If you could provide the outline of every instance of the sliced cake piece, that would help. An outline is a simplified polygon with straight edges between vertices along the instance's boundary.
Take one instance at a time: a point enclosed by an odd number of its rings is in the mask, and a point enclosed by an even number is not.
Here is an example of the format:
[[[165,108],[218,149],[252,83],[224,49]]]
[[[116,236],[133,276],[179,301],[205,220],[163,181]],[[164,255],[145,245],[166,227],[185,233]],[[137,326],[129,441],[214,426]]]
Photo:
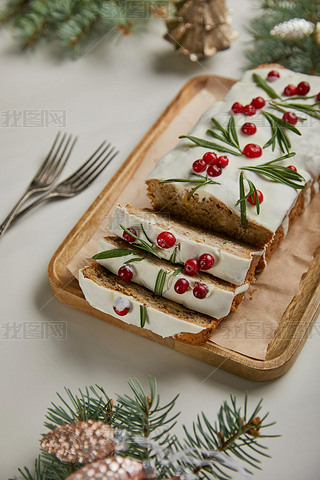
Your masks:
[[[83,268],[79,273],[79,283],[86,299],[93,307],[105,313],[113,316],[125,323],[149,330],[162,337],[170,338],[194,345],[200,345],[206,342],[216,327],[219,321],[193,311],[162,297],[156,297],[149,291],[143,287],[132,283],[127,284],[98,264],[94,262],[91,266]]]
[[[191,276],[185,273],[182,266],[175,266],[170,263],[131,245],[128,249],[128,243],[116,237],[105,237],[99,241],[99,254],[94,257],[99,263],[128,283],[134,282],[145,287],[156,295],[165,297],[198,312],[203,313],[217,319],[224,318],[241,303],[243,296],[249,285],[236,286],[202,273],[193,270]]]
[[[236,285],[241,285],[246,282],[253,282],[255,270],[263,252],[218,234],[214,234],[181,222],[169,215],[154,212],[146,209],[144,210],[127,205],[126,206],[118,205],[110,228],[111,232],[122,238],[128,238],[122,227],[128,229],[132,228],[138,237],[144,240],[150,240],[154,245],[153,250],[157,256],[175,263],[184,263],[190,259],[197,259],[201,270],[218,278]]]
[[[267,257],[271,253],[290,225],[306,205],[311,193],[319,188],[317,183],[320,173],[320,158],[319,141],[320,121],[319,106],[317,101],[320,88],[320,77],[310,76],[284,69],[279,70],[279,78],[271,84],[267,80],[271,68],[259,68],[248,72],[234,85],[222,101],[214,103],[204,114],[188,135],[186,131],[179,132],[182,138],[176,147],[159,160],[146,180],[150,199],[155,210],[170,212],[180,218],[213,231],[218,231],[260,248],[268,244]],[[303,84],[309,93],[296,96],[287,96],[287,86]]]

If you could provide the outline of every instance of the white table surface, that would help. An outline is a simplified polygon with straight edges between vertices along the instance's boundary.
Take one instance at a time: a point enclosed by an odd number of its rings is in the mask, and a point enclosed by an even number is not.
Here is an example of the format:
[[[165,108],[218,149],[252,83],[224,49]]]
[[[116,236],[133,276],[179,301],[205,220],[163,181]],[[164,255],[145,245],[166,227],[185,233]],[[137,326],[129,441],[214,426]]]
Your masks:
[[[255,383],[237,377],[85,315],[62,304],[52,296],[47,277],[47,265],[54,251],[130,152],[188,78],[200,74],[209,73],[239,78],[244,64],[244,52],[248,38],[244,28],[253,13],[250,0],[230,0],[229,4],[234,10],[234,26],[241,33],[230,49],[201,64],[193,64],[173,53],[171,45],[160,38],[165,29],[160,21],[155,23],[147,34],[123,38],[116,44],[105,39],[78,61],[59,58],[53,47],[44,46],[34,53],[21,53],[8,30],[0,30],[1,112],[29,110],[65,110],[67,114],[67,131],[79,134],[80,139],[67,170],[71,171],[106,137],[121,149],[120,157],[89,189],[74,199],[45,205],[30,214],[8,231],[0,243],[1,341],[1,421],[0,450],[1,478],[15,475],[17,466],[31,465],[38,454],[38,444],[45,412],[57,391],[62,392],[64,385],[74,389],[96,383],[103,385],[111,393],[125,391],[128,377],[137,377],[146,384],[147,374],[156,375],[164,401],[180,391],[177,407],[182,410],[181,420],[190,425],[198,411],[204,410],[213,420],[222,401],[232,392],[241,400],[247,390],[253,405],[263,396],[264,407],[278,423],[273,432],[282,434],[282,438],[269,441],[271,460],[263,459],[263,471],[256,473],[255,478],[261,480],[275,478],[282,480],[319,479],[319,419],[320,328],[318,322],[295,364],[287,374],[278,380],[264,383]],[[58,128],[53,127],[0,127],[1,154],[0,171],[1,217],[5,216],[38,167]],[[19,328],[26,322],[34,322],[37,326],[54,321],[66,322],[68,339],[4,339],[5,323]]]

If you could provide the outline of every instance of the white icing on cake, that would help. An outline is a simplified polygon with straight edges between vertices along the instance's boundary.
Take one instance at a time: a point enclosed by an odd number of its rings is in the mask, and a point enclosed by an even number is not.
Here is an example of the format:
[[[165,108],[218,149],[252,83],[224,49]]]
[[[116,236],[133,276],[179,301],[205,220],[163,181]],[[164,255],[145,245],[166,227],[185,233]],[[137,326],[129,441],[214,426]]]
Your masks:
[[[140,327],[140,303],[132,297],[128,296],[130,303],[130,310],[128,314],[124,316],[118,316],[113,309],[114,302],[119,298],[123,297],[123,294],[99,285],[92,280],[85,277],[80,269],[79,276],[79,283],[87,301],[93,307],[107,314],[111,315],[128,324]],[[205,329],[203,326],[188,322],[180,318],[157,309],[151,306],[147,306],[147,318],[144,328],[153,332],[163,337],[170,337],[182,333],[190,333],[195,334],[199,333]]]
[[[279,183],[273,182],[252,172],[245,171],[245,176],[252,181],[264,196],[260,215],[257,215],[255,207],[247,203],[247,215],[248,219],[272,232],[276,231],[292,208],[300,191]],[[237,101],[245,105],[250,103],[253,98],[261,96],[268,100],[267,94],[253,82],[251,75],[255,72],[265,79],[271,68],[261,68],[246,72],[241,81],[235,84],[222,101],[214,103],[204,114],[189,134],[198,137],[212,141],[216,141],[206,133],[207,129],[212,127],[211,117],[215,117],[225,128],[231,116],[230,110],[233,103]],[[320,176],[320,151],[319,147],[320,121],[302,113],[294,111],[301,116],[308,119],[304,122],[299,121],[296,127],[302,132],[300,137],[287,129],[287,135],[292,145],[291,151],[296,152],[296,156],[280,163],[285,166],[293,164],[309,184]],[[221,185],[207,185],[197,190],[200,202],[202,198],[214,197],[240,216],[240,207],[235,205],[239,198],[239,168],[250,165],[258,165],[279,157],[283,155],[277,143],[274,153],[271,147],[264,149],[262,157],[254,159],[228,154],[229,164],[219,177],[214,178]],[[146,179],[153,179],[164,180],[170,178],[195,178],[191,175],[192,163],[203,155],[208,149],[196,146],[187,139],[182,139],[176,147],[162,158]],[[251,117],[240,114],[234,115],[241,149],[248,143],[258,144],[262,147],[271,138],[271,129],[269,124],[258,109],[256,114]],[[311,88],[308,96],[315,95],[320,92],[320,78],[293,72],[286,69],[279,69],[280,79],[272,83],[272,88],[280,95],[287,84],[292,83],[296,85],[302,81],[310,82]],[[247,136],[241,133],[241,126],[247,122],[254,122],[257,126],[257,133],[251,136]],[[174,183],[175,188],[181,193],[190,188],[183,183]],[[266,105],[265,110],[282,118],[282,113],[274,110]],[[314,99],[302,100],[307,103],[314,103]]]
[[[156,246],[154,250],[163,259],[169,260],[177,245],[176,263],[182,262],[185,263],[188,259],[197,258],[204,253],[208,253],[214,256],[215,262],[213,267],[205,272],[236,285],[242,285],[245,280],[252,261],[252,255],[246,257],[235,254],[223,248],[223,244],[218,246],[213,246],[198,239],[196,242],[191,238],[178,233],[174,228],[170,230],[176,238],[176,245],[168,249],[163,249]],[[110,229],[112,233],[121,238],[123,234],[122,225],[127,228],[132,227],[137,231],[138,236],[145,239],[141,231],[141,223],[153,244],[157,245],[157,236],[163,231],[163,227],[156,223],[155,218],[148,214],[144,217],[137,216],[127,210],[124,206],[118,205],[116,209]],[[256,251],[255,256],[263,253]]]
[[[214,318],[219,319],[225,317],[230,311],[234,299],[236,295],[247,290],[249,285],[245,284],[236,288],[219,286],[218,284],[202,279],[201,275],[191,276],[186,275],[182,272],[174,276],[172,274],[174,270],[162,268],[170,273],[166,277],[162,296],[181,304],[195,311],[206,314]],[[160,269],[158,265],[154,263],[152,258],[146,258],[141,261],[130,263],[133,273],[133,282],[143,286],[154,292],[156,279]],[[123,266],[125,261],[135,258],[140,255],[134,253],[125,257],[118,257],[100,260],[96,260],[114,274],[118,273],[119,268]],[[208,288],[208,292],[205,298],[199,299],[194,296],[192,289],[198,283],[205,283]],[[184,278],[188,280],[190,287],[184,294],[179,294],[175,292],[174,285],[179,278]],[[115,244],[103,238],[99,240],[99,252],[108,250],[112,250],[116,248]]]

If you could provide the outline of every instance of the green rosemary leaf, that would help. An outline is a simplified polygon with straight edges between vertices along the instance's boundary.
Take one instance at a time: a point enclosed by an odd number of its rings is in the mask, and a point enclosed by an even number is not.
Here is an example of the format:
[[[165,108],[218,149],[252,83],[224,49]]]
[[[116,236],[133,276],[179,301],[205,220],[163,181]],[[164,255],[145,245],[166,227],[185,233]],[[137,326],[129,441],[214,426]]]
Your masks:
[[[238,137],[236,129],[235,120],[233,116],[231,116],[229,121],[228,124],[228,131],[231,136],[233,139],[236,146],[240,149],[240,146]]]
[[[145,325],[147,317],[147,310],[146,306],[142,305],[140,305],[140,327],[142,327],[142,329]]]
[[[227,130],[213,117],[211,119],[212,123],[216,126],[216,128],[222,132],[224,138],[227,139],[229,138],[229,135]]]
[[[281,99],[281,98],[275,91],[261,76],[256,73],[253,73],[252,77],[254,82],[268,94],[269,96],[270,97],[274,99],[277,98]]]
[[[157,276],[154,289],[154,294],[160,296],[162,296],[165,283],[168,272],[167,272],[162,269],[160,269]]]
[[[234,143],[228,139],[226,139],[221,136],[217,133],[210,129],[208,129],[206,133],[213,137],[222,142],[226,143],[231,146],[234,146]]]
[[[278,162],[285,160],[289,158],[291,158],[297,154],[295,152],[291,152],[275,159],[265,163],[264,165],[270,165],[275,163]]]
[[[182,272],[184,268],[182,265],[181,267],[179,267],[174,271],[172,275],[175,276],[176,276]]]
[[[187,198],[189,199],[187,200],[190,200],[196,191],[200,188],[206,184],[208,183],[206,182],[204,182],[200,184],[193,188],[189,193]]]
[[[174,249],[174,250],[169,259],[170,262],[172,263],[176,263],[176,259],[178,247],[176,245]]]
[[[168,183],[174,183],[178,182],[183,183],[183,182],[188,183],[203,183],[203,180],[195,179],[190,179],[174,178],[170,178],[172,179],[168,179],[160,181],[159,183],[163,184]]]
[[[249,183],[250,192],[249,196],[256,200],[256,207],[257,215],[261,214],[260,213],[260,204],[258,195],[257,190],[253,182],[248,179],[247,178],[248,185]]]
[[[192,136],[184,135],[179,137],[180,138],[186,138],[190,140],[196,144],[196,145],[218,151],[220,152],[229,153],[236,156],[240,156],[243,154],[242,153],[229,149],[221,145],[202,139]]]
[[[291,145],[288,139],[284,133],[280,128],[279,129],[278,127],[277,134],[278,143],[283,154],[284,153],[289,153],[290,151],[290,147]]]
[[[97,260],[120,257],[129,255],[135,253],[131,250],[127,249],[116,248],[111,250],[103,251],[93,256],[92,259]]]
[[[272,133],[272,135],[268,142],[262,147],[264,148],[268,148],[271,144],[272,146],[272,151],[276,150],[275,149],[276,142],[277,136],[277,127],[275,122],[272,119],[268,120],[270,122]]]
[[[244,228],[247,228],[246,207],[246,198],[244,184],[244,172],[240,172],[239,182],[240,198],[236,204],[240,204],[241,221]]]
[[[128,264],[144,260],[144,257],[135,257],[131,259],[130,259],[125,262],[124,263],[124,264]]]
[[[140,224],[141,229],[147,240],[149,242],[152,244],[153,243],[148,236],[144,228],[143,224]]]

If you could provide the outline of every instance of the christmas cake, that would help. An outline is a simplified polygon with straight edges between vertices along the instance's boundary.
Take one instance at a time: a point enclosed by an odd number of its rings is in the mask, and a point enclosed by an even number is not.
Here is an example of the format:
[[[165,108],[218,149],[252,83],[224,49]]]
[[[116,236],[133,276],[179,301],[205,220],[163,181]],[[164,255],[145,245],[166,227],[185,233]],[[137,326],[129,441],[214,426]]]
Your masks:
[[[169,337],[189,344],[200,345],[207,341],[219,322],[207,316],[188,309],[176,303],[161,297],[154,296],[152,292],[139,285],[132,283],[128,284],[109,272],[97,263],[93,263],[91,266],[81,269],[79,273],[79,283],[85,297],[92,307],[115,317],[126,323],[149,330],[162,337]]]
[[[197,260],[191,259],[181,266],[174,265],[140,249],[131,244],[129,249],[127,242],[116,237],[106,237],[99,240],[99,249],[101,253],[94,257],[100,264],[116,275],[127,284],[136,283],[145,287],[156,295],[167,298],[198,312],[203,313],[217,319],[223,318],[238,307],[249,285],[236,286],[226,282],[216,279],[210,275],[199,272]]]
[[[265,67],[246,72],[241,81],[237,82],[223,100],[215,103],[209,108],[189,134],[184,136],[175,148],[160,159],[146,180],[150,199],[155,210],[168,212],[192,224],[223,233],[265,250],[267,259],[297,216],[309,202],[313,194],[319,190],[320,158],[319,140],[320,122],[320,78],[293,72],[286,69]]]
[[[110,228],[111,232],[121,238],[128,238],[123,228],[132,229],[138,237],[148,241],[152,244],[154,253],[164,259],[176,263],[184,263],[190,259],[197,259],[199,270],[236,285],[241,285],[246,282],[251,283],[254,279],[255,270],[263,252],[220,235],[211,233],[179,221],[171,216],[151,211],[147,209],[142,210],[129,205],[125,206],[117,205]],[[143,234],[146,233],[148,238]],[[136,242],[134,238],[131,239]]]

